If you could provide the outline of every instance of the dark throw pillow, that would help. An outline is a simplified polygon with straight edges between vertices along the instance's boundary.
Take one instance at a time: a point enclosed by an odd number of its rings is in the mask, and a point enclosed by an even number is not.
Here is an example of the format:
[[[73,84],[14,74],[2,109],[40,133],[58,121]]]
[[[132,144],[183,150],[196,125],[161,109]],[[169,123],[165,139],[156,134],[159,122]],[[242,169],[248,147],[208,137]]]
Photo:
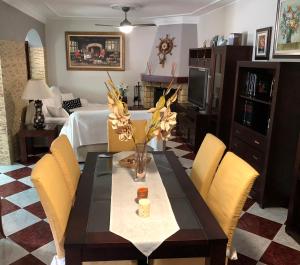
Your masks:
[[[71,113],[70,109],[71,110],[75,108],[78,108],[82,106],[80,99],[81,98],[75,98],[77,99],[66,100],[68,101],[63,101],[62,106],[70,115]]]

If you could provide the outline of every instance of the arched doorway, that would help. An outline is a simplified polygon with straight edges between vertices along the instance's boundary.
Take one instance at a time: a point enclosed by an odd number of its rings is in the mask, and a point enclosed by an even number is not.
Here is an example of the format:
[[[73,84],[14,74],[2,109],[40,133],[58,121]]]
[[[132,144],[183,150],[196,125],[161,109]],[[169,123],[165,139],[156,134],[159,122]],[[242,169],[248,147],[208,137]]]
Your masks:
[[[27,67],[28,75],[28,79],[45,79],[45,61],[44,48],[40,37],[38,33],[35,29],[31,29],[27,34],[25,40]]]

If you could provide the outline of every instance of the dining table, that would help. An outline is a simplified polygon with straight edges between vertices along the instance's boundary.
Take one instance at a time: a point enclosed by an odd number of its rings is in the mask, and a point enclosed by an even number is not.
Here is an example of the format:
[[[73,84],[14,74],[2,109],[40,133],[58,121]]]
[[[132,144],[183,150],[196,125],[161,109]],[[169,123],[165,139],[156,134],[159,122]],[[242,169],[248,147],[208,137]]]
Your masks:
[[[180,229],[161,243],[151,254],[148,258],[142,253],[128,240],[110,231],[111,194],[113,162],[113,153],[88,153],[84,167],[77,189],[75,201],[70,213],[66,231],[64,246],[65,250],[65,259],[66,265],[78,265],[83,262],[125,260],[135,260],[140,264],[147,264],[148,260],[155,259],[180,258],[205,257],[205,265],[225,265],[227,238],[216,219],[199,193],[175,154],[169,151],[152,152],[153,157],[179,228]]]

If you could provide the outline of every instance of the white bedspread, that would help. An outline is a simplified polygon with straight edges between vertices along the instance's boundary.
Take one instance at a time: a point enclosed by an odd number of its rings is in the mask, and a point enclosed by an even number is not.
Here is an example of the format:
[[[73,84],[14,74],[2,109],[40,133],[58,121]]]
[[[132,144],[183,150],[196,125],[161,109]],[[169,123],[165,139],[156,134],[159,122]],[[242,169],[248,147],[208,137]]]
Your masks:
[[[71,114],[67,121],[65,123],[60,133],[61,134],[65,134],[68,138],[77,156],[78,156],[77,149],[81,146],[85,145],[102,144],[108,142],[107,137],[107,119],[110,112],[107,108],[107,106],[103,106],[103,109],[95,110],[91,110],[77,111]],[[140,120],[145,119],[147,120],[151,118],[151,114],[144,110],[139,110],[137,111],[130,111],[132,120]],[[154,150],[160,150],[163,143],[155,141],[157,139],[153,139],[149,144]]]

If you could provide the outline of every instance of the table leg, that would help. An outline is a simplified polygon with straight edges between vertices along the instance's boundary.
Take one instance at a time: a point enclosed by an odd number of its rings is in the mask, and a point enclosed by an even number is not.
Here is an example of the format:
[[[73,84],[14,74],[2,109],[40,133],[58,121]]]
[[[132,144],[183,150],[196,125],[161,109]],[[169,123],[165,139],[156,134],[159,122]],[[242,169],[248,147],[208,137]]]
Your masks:
[[[147,263],[147,259],[142,259],[144,260],[139,260],[137,261],[138,265],[149,265],[149,263]]]
[[[226,242],[225,244],[223,243],[214,243],[216,244],[212,245],[210,253],[210,257],[205,259],[205,265],[224,265],[226,261]]]
[[[71,248],[65,249],[65,265],[82,265],[81,258],[81,251],[80,247],[73,247]]]
[[[6,237],[3,230],[2,219],[2,198],[0,198],[0,233],[2,236],[2,237],[6,238]]]

